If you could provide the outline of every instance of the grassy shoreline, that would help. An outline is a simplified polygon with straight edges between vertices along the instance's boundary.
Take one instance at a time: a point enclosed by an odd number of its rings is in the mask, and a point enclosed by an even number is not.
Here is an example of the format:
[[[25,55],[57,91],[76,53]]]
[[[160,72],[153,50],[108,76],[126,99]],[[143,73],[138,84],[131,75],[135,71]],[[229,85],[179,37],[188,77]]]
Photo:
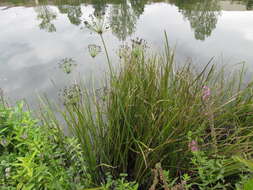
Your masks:
[[[246,189],[252,185],[252,173],[251,162],[253,149],[253,98],[252,83],[248,83],[247,87],[242,88],[243,78],[243,71],[230,78],[226,78],[224,72],[215,70],[215,66],[209,64],[200,72],[194,71],[191,65],[186,65],[176,69],[174,63],[174,54],[170,49],[166,39],[164,52],[151,55],[147,53],[145,43],[141,40],[134,40],[131,46],[120,49],[120,68],[116,72],[111,66],[108,53],[107,58],[110,69],[109,77],[105,79],[105,87],[100,93],[86,89],[85,85],[75,85],[63,100],[64,108],[60,108],[55,112],[48,101],[44,101],[40,117],[33,119],[30,114],[22,109],[22,104],[10,108],[1,103],[0,115],[0,135],[1,139],[0,154],[1,169],[0,184],[1,189],[85,189],[89,188],[102,189],[127,189],[131,190],[144,189],[154,190],[159,189],[171,190],[190,189]],[[65,125],[71,130],[73,137],[65,137],[60,129]],[[54,115],[61,114],[61,120]]]

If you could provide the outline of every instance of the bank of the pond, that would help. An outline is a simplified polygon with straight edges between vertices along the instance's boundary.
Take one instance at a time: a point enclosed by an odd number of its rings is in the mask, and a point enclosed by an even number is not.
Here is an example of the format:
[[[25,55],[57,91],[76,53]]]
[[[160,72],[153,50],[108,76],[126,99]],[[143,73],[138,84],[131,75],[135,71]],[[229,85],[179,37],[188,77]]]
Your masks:
[[[91,179],[92,174],[88,172],[84,154],[77,139],[63,136],[62,133],[55,128],[48,128],[44,125],[42,126],[38,124],[38,120],[33,118],[29,112],[24,111],[24,107],[22,102],[12,107],[7,107],[5,102],[0,102],[0,135],[1,139],[0,150],[0,168],[1,172],[0,179],[0,190],[14,190],[19,189],[30,190],[34,189],[63,190],[131,190],[144,189],[135,182],[127,182],[128,174],[120,174],[117,179],[109,173],[105,174],[100,183],[96,183]],[[160,189],[171,190],[196,189],[241,189],[250,190],[252,187],[251,177],[252,173],[252,161],[243,159],[238,157],[234,159],[239,165],[233,169],[238,170],[238,175],[225,176],[223,169],[227,167],[227,160],[223,157],[219,157],[209,158],[200,150],[196,141],[191,141],[188,148],[193,152],[192,159],[193,167],[191,168],[192,172],[183,174],[176,178],[171,177],[169,170],[163,170],[161,164],[157,163],[152,170],[153,174],[149,182],[150,186],[150,190]],[[229,185],[236,184],[234,188]],[[246,168],[240,168],[245,164]],[[190,178],[193,175],[198,178]],[[199,171],[194,174],[194,170]]]
[[[33,118],[30,112],[24,111],[22,102],[12,107],[8,107],[3,99],[0,105],[0,136],[1,140],[0,149],[0,189],[20,189],[24,190],[33,189],[50,189],[82,190],[90,188],[108,190],[147,190],[183,190],[198,189],[202,190],[229,189],[238,189],[252,190],[253,181],[252,159],[253,149],[253,98],[252,83],[244,84],[243,79],[244,74],[243,70],[228,77],[222,69],[217,71],[214,65],[209,64],[201,71],[195,71],[190,63],[180,67],[174,67],[174,53],[169,49],[167,37],[164,52],[150,54],[143,40],[134,40],[130,46],[120,48],[120,67],[116,70],[112,66],[108,55],[107,60],[110,67],[110,72],[104,82],[104,88],[99,90],[90,90],[83,84],[75,84],[64,92],[61,105],[53,105],[48,101],[42,101],[42,106],[38,118]],[[60,129],[66,125],[74,137],[65,137]]]

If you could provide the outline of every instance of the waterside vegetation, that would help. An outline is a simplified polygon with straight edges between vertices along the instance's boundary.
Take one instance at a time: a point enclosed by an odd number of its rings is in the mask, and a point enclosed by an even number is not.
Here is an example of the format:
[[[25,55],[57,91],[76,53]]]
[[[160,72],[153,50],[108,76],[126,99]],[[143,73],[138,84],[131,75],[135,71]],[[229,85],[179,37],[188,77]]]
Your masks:
[[[193,64],[175,65],[174,53],[169,47],[166,34],[163,53],[151,53],[142,39],[133,40],[131,45],[122,47],[119,51],[120,62],[118,68],[113,67],[107,53],[107,61],[110,67],[110,72],[104,82],[103,88],[99,90],[86,88],[84,84],[76,84],[63,100],[63,105],[52,105],[49,100],[42,98],[40,113],[36,120],[29,111],[25,111],[22,102],[13,107],[8,106],[3,99],[0,105],[0,136],[1,140],[0,149],[0,189],[75,189],[132,190],[143,189],[156,190],[160,189],[169,190],[181,190],[198,189],[202,190],[229,189],[252,189],[253,183],[252,157],[253,151],[253,98],[252,83],[244,84],[244,69],[230,75],[223,69],[217,69],[210,61],[201,71],[195,70]],[[64,135],[61,129],[67,126],[71,133],[71,137]],[[103,43],[106,52],[106,47]]]

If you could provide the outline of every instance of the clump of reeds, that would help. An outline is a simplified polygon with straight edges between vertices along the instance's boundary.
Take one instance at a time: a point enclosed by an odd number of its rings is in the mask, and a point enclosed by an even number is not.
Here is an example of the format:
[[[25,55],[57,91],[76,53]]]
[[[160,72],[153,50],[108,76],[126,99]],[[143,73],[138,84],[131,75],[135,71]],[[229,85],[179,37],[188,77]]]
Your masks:
[[[253,123],[253,101],[251,83],[247,86],[242,88],[242,82],[243,72],[226,79],[224,71],[218,71],[210,63],[200,72],[195,71],[190,64],[175,69],[174,60],[174,53],[170,50],[166,36],[164,53],[150,55],[141,43],[136,42],[121,55],[121,61],[119,70],[111,72],[102,97],[97,95],[95,89],[91,92],[83,86],[82,93],[78,94],[79,99],[78,103],[65,105],[60,111],[64,122],[77,138],[82,147],[90,173],[95,181],[99,182],[103,181],[106,172],[110,171],[115,178],[121,173],[127,173],[130,179],[134,179],[142,185],[146,186],[151,183],[151,170],[158,163],[162,163],[163,169],[170,170],[171,177],[177,177],[184,173],[194,174],[190,160],[192,156],[189,146],[189,138],[198,140],[198,149],[205,151],[208,157],[213,158],[220,156],[228,159],[228,165],[224,166],[227,171],[226,175],[233,175],[239,173],[238,168],[233,167],[233,161],[229,162],[231,155],[243,154],[252,155]],[[50,122],[45,122],[49,125],[61,126],[60,121],[52,116]]]

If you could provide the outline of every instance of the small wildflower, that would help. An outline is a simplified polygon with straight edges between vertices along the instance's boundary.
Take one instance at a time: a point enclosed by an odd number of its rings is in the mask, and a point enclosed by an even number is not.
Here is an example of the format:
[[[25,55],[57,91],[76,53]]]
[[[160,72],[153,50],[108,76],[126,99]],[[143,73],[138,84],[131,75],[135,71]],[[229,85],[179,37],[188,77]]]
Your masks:
[[[209,87],[208,86],[204,86],[203,89],[204,89],[202,99],[204,100],[208,100],[211,94],[211,91]]]
[[[8,145],[8,141],[4,138],[2,139],[1,140],[1,145],[5,147],[6,146]]]
[[[9,167],[5,169],[5,172],[8,173],[11,171],[11,168]]]
[[[199,150],[197,142],[195,140],[191,140],[193,141],[189,142],[188,146],[191,151],[194,152],[198,151]]]
[[[5,169],[5,174],[7,178],[10,177],[11,168],[9,167]]]
[[[25,133],[20,137],[23,139],[27,139],[28,136],[27,133]]]

